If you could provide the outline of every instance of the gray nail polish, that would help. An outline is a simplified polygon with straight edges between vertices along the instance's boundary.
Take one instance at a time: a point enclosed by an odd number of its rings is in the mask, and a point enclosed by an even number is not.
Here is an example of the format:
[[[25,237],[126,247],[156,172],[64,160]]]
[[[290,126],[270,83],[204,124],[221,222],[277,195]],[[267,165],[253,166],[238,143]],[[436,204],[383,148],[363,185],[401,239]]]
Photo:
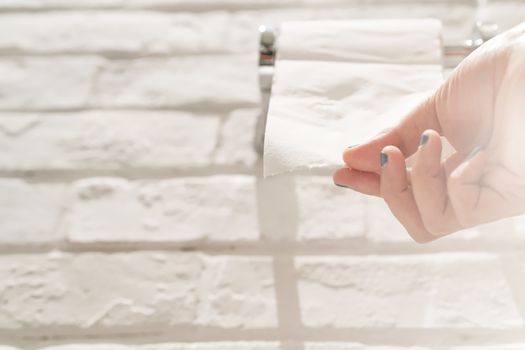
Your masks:
[[[479,146],[476,146],[467,156],[465,159],[468,160],[472,159],[475,156],[483,149]]]
[[[381,151],[380,158],[380,163],[381,167],[387,166],[386,165],[388,162],[388,155],[382,152]]]
[[[336,186],[344,188],[348,188],[349,187],[339,184],[335,183]]]
[[[349,149],[351,149],[358,146],[360,144],[355,144],[350,146],[346,147]]]
[[[420,141],[420,146],[421,146],[425,145],[428,141],[429,140],[429,136],[423,133],[421,136]]]

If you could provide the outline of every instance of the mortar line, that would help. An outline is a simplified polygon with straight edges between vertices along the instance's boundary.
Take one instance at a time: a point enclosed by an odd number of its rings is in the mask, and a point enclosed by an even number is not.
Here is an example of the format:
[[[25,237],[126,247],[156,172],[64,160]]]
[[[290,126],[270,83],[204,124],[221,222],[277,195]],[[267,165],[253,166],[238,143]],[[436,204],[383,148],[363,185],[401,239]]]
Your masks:
[[[287,343],[294,347],[303,342],[342,342],[357,343],[369,345],[382,345],[407,347],[412,346],[440,347],[455,346],[508,344],[513,343],[525,343],[525,329],[503,330],[480,328],[471,329],[453,328],[436,328],[430,329],[401,327],[397,328],[382,327],[338,328],[319,328],[303,327],[296,335],[301,338],[299,342],[288,341],[284,340],[281,331],[275,328],[271,329],[256,329],[248,330],[182,326],[151,331],[139,331],[133,330],[108,332],[100,331],[96,333],[81,333],[86,330],[61,328],[62,333],[54,333],[53,329],[39,331],[0,331],[0,345],[7,345],[16,346],[26,350],[45,347],[41,343],[46,342],[45,346],[76,343],[94,344],[99,343],[117,343],[125,345],[136,345],[161,343],[226,342],[276,342]]]
[[[0,254],[8,255],[13,254],[38,254],[59,251],[66,253],[124,253],[160,251],[168,253],[178,252],[185,253],[201,253],[209,255],[239,255],[284,257],[289,255],[294,256],[362,256],[372,255],[379,256],[457,254],[523,254],[525,250],[524,245],[512,245],[501,247],[493,246],[489,248],[485,246],[473,247],[467,242],[463,245],[436,247],[415,247],[407,245],[371,244],[353,244],[343,241],[336,241],[329,245],[318,245],[314,243],[309,244],[270,242],[254,242],[242,244],[225,242],[213,244],[195,244],[191,242],[169,242],[165,241],[153,242],[101,242],[88,243],[64,241],[18,245],[5,242],[0,243]]]

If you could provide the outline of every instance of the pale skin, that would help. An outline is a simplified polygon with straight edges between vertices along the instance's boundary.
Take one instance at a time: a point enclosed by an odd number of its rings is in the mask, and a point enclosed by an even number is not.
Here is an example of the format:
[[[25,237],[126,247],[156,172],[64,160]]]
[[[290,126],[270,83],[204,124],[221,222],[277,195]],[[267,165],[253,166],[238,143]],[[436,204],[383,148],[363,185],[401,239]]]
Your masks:
[[[435,93],[394,127],[380,134],[368,142],[345,150],[343,154],[344,167],[336,171],[333,177],[335,183],[362,193],[383,198],[394,215],[416,242],[425,243],[460,230],[508,217],[525,214],[525,22],[489,41],[465,59]],[[442,157],[443,137],[453,148],[452,154]],[[410,168],[405,162],[410,156]]]

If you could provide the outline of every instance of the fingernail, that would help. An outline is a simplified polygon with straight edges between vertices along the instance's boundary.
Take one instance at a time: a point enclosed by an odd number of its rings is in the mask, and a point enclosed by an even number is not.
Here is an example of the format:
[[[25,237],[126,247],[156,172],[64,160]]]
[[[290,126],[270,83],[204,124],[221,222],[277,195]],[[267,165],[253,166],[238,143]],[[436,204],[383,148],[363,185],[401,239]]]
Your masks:
[[[344,188],[348,188],[349,187],[340,184],[334,183],[336,186]]]
[[[380,158],[380,163],[381,167],[387,166],[386,165],[388,162],[388,155],[382,152],[381,151]]]
[[[429,140],[429,136],[424,133],[421,135],[420,142],[420,146],[421,146],[425,145],[428,141]]]
[[[349,149],[351,149],[359,145],[360,144],[355,144],[350,146],[346,147]]]

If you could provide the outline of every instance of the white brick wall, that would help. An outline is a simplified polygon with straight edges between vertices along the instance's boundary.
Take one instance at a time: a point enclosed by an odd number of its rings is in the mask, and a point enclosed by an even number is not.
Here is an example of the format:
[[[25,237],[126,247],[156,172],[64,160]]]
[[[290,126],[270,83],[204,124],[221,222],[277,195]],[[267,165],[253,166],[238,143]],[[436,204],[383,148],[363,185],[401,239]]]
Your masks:
[[[80,181],[74,184],[70,205],[71,213],[67,239],[73,242],[105,242],[109,241],[124,242],[188,242],[195,241],[228,242],[257,241],[259,237],[257,223],[257,211],[255,199],[255,182],[252,176],[235,176],[215,176],[191,178],[186,177],[168,180],[131,183],[123,179],[107,178],[93,178]]]
[[[431,329],[436,328],[471,328],[522,329],[524,322],[513,299],[512,292],[497,257],[484,254],[448,254],[438,254],[402,256],[330,257],[303,257],[296,260],[296,268],[300,277],[299,290],[303,322],[310,327],[398,327]],[[471,289],[465,292],[465,281],[469,281]],[[341,312],[342,309],[350,312]]]
[[[258,24],[276,25],[284,20],[376,17],[437,17],[445,22],[444,36],[447,44],[468,37],[476,18],[492,20],[506,28],[525,19],[525,1],[515,0],[372,0],[1,0],[0,5],[0,350],[44,349],[55,350],[525,350],[525,216],[472,229],[425,246],[413,243],[381,202],[332,186],[331,177],[320,175],[261,179],[261,161],[254,148],[255,131],[261,107],[257,72]]]
[[[85,108],[106,108],[110,109],[125,108],[186,109],[253,107],[259,102],[257,71],[253,68],[256,62],[256,54],[242,54],[238,55],[210,55],[139,58],[133,59],[106,59],[94,56],[76,57],[59,56],[55,57],[9,57],[0,59],[0,73],[5,79],[0,89],[0,111],[11,110],[67,110]]]

